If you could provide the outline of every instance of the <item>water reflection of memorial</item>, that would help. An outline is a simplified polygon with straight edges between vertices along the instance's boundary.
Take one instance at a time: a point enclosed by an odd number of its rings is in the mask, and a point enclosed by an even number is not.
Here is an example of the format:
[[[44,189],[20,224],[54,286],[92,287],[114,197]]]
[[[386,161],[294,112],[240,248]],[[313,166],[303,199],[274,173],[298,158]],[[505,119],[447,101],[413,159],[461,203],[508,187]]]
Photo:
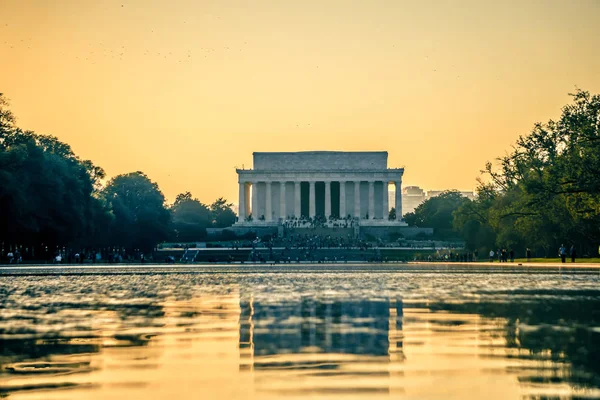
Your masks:
[[[257,369],[288,368],[334,368],[341,362],[335,361],[323,363],[323,357],[316,357],[313,363],[305,357],[288,357],[277,359],[275,355],[347,355],[356,356],[355,360],[367,357],[381,362],[383,358],[393,361],[402,359],[402,301],[394,299],[376,300],[363,299],[351,300],[318,300],[305,298],[290,302],[270,302],[266,299],[258,301],[251,297],[240,300],[240,346],[242,357],[242,368]],[[354,358],[345,358],[346,362]]]

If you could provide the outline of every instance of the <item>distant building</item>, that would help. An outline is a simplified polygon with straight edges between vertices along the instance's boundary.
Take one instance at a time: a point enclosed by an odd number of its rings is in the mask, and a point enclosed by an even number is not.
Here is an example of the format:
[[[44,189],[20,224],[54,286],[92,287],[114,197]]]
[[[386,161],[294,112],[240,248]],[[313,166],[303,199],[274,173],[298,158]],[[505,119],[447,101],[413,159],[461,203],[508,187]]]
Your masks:
[[[426,198],[426,194],[420,187],[416,186],[405,186],[402,191],[402,211],[404,216],[407,213],[413,212],[420,204],[424,202]]]
[[[436,197],[449,190],[433,190],[426,192],[418,186],[407,186],[403,188],[402,202],[403,206],[403,215],[407,213],[412,212],[422,203],[428,199]],[[470,191],[458,191],[461,195],[471,200],[474,200],[475,196],[474,192]]]

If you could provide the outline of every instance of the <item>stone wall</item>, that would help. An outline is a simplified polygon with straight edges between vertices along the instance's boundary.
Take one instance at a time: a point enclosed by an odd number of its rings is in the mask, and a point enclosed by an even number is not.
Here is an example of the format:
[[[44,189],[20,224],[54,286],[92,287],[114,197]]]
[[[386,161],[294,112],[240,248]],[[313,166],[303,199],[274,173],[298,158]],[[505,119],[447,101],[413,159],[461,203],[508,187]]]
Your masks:
[[[287,230],[287,235],[319,235],[324,237],[329,236],[337,238],[343,238],[354,237],[354,228],[332,228],[318,227],[316,228],[291,228]]]
[[[209,240],[216,238],[224,231],[230,231],[234,233],[238,236],[241,236],[251,232],[254,233],[259,237],[267,235],[278,235],[278,227],[276,226],[234,226],[229,227],[225,228],[207,228],[207,235]]]
[[[409,239],[413,238],[419,234],[424,234],[428,236],[433,235],[433,228],[402,227],[386,226],[360,226],[360,235],[371,235],[378,238],[387,239],[393,234],[402,234],[403,238]]]
[[[388,152],[339,152],[317,151],[309,151],[305,152],[253,152],[254,162],[253,169],[257,171],[333,171],[368,170],[379,171],[387,169]]]

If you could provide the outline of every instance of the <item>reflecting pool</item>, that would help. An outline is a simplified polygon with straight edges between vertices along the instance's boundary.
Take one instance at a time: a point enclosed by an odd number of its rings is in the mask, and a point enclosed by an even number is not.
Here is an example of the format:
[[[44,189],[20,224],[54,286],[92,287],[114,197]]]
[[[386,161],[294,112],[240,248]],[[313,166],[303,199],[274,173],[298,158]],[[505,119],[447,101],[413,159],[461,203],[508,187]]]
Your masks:
[[[441,265],[347,265],[223,266],[175,266],[56,268],[46,267],[0,268],[0,396],[12,399],[128,399],[332,398],[479,399],[561,399],[600,398],[600,270],[579,268],[467,267]]]

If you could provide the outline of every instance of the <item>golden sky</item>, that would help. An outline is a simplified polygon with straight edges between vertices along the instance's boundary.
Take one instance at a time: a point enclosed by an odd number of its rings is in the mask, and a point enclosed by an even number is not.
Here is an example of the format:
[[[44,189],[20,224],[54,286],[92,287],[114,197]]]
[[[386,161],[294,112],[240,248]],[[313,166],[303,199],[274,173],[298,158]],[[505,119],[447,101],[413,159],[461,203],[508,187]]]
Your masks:
[[[472,189],[483,163],[507,152],[518,135],[528,133],[535,122],[556,118],[576,87],[600,93],[600,0],[511,1],[285,0],[210,1],[102,0],[0,0],[0,90],[10,99],[20,127],[55,136],[71,145],[77,154],[104,168],[109,176],[140,170],[156,181],[171,202],[179,192],[190,191],[204,203],[223,196],[237,203],[236,166],[252,166],[252,151],[345,150],[388,150],[390,167],[405,166],[404,185],[418,185],[426,189]]]

